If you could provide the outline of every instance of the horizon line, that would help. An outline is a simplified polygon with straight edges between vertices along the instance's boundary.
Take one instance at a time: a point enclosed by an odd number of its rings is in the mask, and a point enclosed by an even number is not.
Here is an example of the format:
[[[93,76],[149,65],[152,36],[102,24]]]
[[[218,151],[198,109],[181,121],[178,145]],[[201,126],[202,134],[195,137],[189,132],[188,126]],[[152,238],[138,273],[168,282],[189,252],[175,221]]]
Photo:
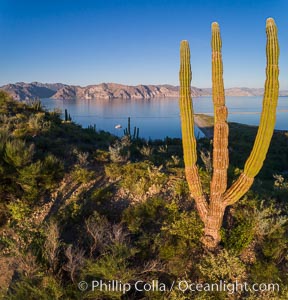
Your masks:
[[[10,82],[2,85],[0,87],[1,88],[8,85],[25,84],[31,84],[35,83],[46,84],[60,84],[70,86],[88,87],[89,86],[105,84],[114,84],[131,87],[142,86],[164,86],[166,85],[175,87],[179,87],[181,85],[175,85],[170,83],[148,84],[138,83],[140,84],[127,84],[115,82],[105,82],[86,84],[87,85],[79,84],[71,84],[60,82],[49,82],[33,81],[29,82],[21,81],[17,81],[13,83]],[[234,87],[230,87],[224,88],[225,90],[230,89],[242,88],[243,89],[263,89],[264,91],[264,87],[257,87],[237,86],[232,86]],[[203,89],[212,89],[212,85],[211,87],[199,87],[192,85],[191,86],[192,88]],[[286,89],[280,90],[279,88],[279,91],[286,91]]]

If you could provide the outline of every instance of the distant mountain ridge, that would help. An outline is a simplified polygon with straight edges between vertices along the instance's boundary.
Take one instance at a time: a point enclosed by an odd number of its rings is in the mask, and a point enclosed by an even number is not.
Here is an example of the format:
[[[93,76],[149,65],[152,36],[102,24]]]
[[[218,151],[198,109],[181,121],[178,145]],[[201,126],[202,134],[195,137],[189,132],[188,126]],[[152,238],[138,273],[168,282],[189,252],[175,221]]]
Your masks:
[[[141,99],[164,98],[174,98],[179,96],[179,87],[166,84],[160,85],[143,85],[131,86],[113,83],[104,83],[93,85],[89,85],[84,87],[59,83],[46,83],[34,82],[30,83],[18,82],[19,83],[3,85],[0,89],[4,90],[11,94],[15,99],[21,101],[36,98],[47,98],[71,100],[76,98],[83,99]],[[225,90],[225,95],[230,96],[260,96],[264,94],[264,89],[239,87],[235,88],[230,88]],[[193,97],[210,96],[212,95],[212,88],[203,88],[191,87],[191,93]],[[280,91],[279,96],[288,96],[288,91]]]

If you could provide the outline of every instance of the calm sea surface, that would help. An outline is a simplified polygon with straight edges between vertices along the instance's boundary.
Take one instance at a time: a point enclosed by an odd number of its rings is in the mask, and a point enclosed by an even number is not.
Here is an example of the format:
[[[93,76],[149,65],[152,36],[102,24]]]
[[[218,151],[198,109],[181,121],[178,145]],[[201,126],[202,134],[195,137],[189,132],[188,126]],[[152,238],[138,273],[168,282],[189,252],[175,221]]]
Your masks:
[[[119,99],[107,100],[100,99],[94,100],[84,100],[80,99],[74,100],[65,100],[43,99],[41,100],[43,104],[48,110],[52,110],[56,108],[61,109],[62,114],[66,108],[74,121],[84,127],[95,124],[97,129],[108,131],[118,136],[123,136],[123,129],[127,127],[127,119],[131,116],[131,131],[134,126],[139,127],[140,133],[140,137],[155,139],[162,139],[167,136],[172,137],[181,137],[179,108],[178,105],[178,99],[170,98],[162,99],[140,100],[123,100]],[[229,121],[252,125],[258,125],[262,106],[262,97],[226,97],[226,102],[229,112]],[[279,97],[278,103],[277,114],[276,129],[288,130],[288,97]],[[192,99],[195,113],[213,114],[212,97],[201,97]],[[199,129],[195,127],[195,133],[197,137],[203,135]],[[123,125],[121,129],[114,129],[117,124]]]

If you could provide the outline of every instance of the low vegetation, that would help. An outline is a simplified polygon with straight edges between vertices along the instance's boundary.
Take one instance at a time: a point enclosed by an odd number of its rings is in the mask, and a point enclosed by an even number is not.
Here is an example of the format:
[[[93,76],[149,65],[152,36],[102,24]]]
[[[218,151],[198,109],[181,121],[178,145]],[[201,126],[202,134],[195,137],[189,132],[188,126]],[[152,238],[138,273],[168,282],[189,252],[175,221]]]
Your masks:
[[[58,112],[46,112],[38,102],[22,103],[13,101],[7,94],[0,92],[0,261],[1,269],[0,278],[1,296],[5,299],[181,299],[288,299],[287,217],[288,177],[288,132],[274,132],[268,155],[263,168],[249,192],[238,202],[226,211],[221,232],[221,241],[215,252],[206,251],[201,242],[203,224],[198,215],[185,179],[181,139],[170,139],[148,142],[140,138],[134,139],[126,135],[119,139],[105,132],[99,132],[94,128],[84,129],[72,122],[63,122]],[[230,165],[228,170],[229,186],[244,168],[244,163],[250,151],[258,128],[231,123],[230,128],[229,145]],[[177,288],[180,281],[188,283],[248,283],[250,287],[255,283],[279,284],[279,290],[252,290],[197,292]],[[202,137],[197,144],[199,172],[205,193],[209,193],[211,176],[211,140]],[[114,281],[130,284],[130,291],[91,288],[92,280],[107,283]],[[154,281],[165,284],[166,290],[144,290],[144,284]],[[135,285],[137,281],[142,281],[136,290]]]

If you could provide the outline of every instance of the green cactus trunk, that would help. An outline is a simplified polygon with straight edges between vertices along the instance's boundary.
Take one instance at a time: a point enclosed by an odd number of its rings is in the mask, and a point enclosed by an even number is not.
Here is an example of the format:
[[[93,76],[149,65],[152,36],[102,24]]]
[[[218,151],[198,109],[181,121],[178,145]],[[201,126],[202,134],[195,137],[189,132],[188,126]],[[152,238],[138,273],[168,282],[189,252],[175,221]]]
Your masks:
[[[179,74],[180,80],[180,111],[181,119],[182,139],[184,154],[185,171],[187,180],[192,196],[196,201],[197,208],[202,221],[205,222],[208,206],[205,198],[203,194],[197,166],[196,167],[197,158],[196,141],[194,133],[194,126],[193,107],[191,95],[191,80],[192,78],[190,62],[190,51],[188,41],[182,41],[180,48],[180,70]]]
[[[129,116],[128,118],[128,128],[127,126],[128,130],[128,135],[131,136],[131,120]]]
[[[65,120],[67,123],[68,119],[68,112],[66,108],[65,110]]]
[[[263,100],[263,106],[258,131],[253,148],[244,168],[243,172],[235,183],[227,190],[227,170],[229,161],[228,154],[228,138],[227,109],[225,105],[225,101],[223,77],[220,30],[217,23],[212,23],[212,85],[214,109],[213,167],[213,174],[210,189],[210,196],[208,200],[203,193],[196,163],[197,161],[196,140],[194,134],[194,128],[193,109],[190,84],[191,84],[191,77],[190,54],[189,45],[187,41],[182,41],[180,48],[180,71],[179,75],[180,79],[180,106],[182,137],[186,178],[188,183],[191,195],[194,199],[200,216],[204,224],[204,236],[202,241],[208,249],[214,249],[221,240],[220,233],[223,217],[226,207],[236,202],[248,191],[261,168],[265,159],[274,130],[279,87],[278,78],[279,71],[278,67],[279,49],[277,35],[277,29],[273,19],[269,18],[266,24],[267,44],[266,49],[267,61],[265,90]]]

